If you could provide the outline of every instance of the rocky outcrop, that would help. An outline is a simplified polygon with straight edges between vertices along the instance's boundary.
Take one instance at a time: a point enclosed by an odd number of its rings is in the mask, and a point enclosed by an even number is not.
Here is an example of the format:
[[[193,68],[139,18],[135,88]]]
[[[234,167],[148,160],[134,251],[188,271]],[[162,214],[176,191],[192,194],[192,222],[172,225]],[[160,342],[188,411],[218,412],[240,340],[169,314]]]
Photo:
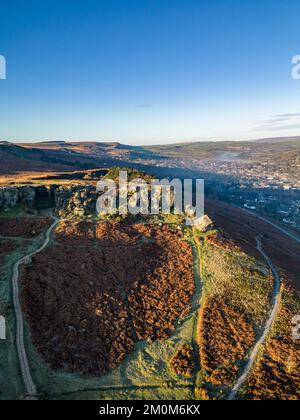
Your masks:
[[[34,209],[52,207],[54,202],[53,199],[53,187],[39,186],[22,186],[18,187],[0,187],[0,211],[6,212],[15,207],[19,205],[23,205],[26,209]]]
[[[68,187],[61,187],[57,188],[54,192],[54,199],[57,212],[62,216],[72,213],[78,216],[83,216],[95,213],[96,211],[96,206],[97,196],[95,187],[91,186],[72,186]]]
[[[31,186],[9,187],[4,187],[0,188],[0,212],[6,212],[19,205],[23,205],[27,209],[55,208],[58,213],[62,215],[73,213],[76,215],[82,216],[94,213],[96,210],[96,205],[97,197],[95,187],[91,186],[71,185],[73,186],[61,186],[53,185],[51,186]]]
[[[36,194],[35,188],[29,186],[19,187],[19,199],[28,207],[34,207],[35,200]]]
[[[96,210],[97,199],[101,193],[96,191],[96,187],[92,185],[57,185],[45,186],[27,185],[29,186],[11,187],[4,187],[0,188],[0,212],[5,212],[19,205],[23,205],[26,209],[37,210],[49,208],[54,208],[58,215],[62,217],[72,214],[79,216],[85,216],[95,214]],[[143,197],[144,202],[152,203],[152,208],[158,211],[161,207],[160,200],[160,196],[162,192],[162,188],[157,186],[152,196],[150,191],[146,192]],[[174,194],[165,195],[165,206],[171,208],[174,204]],[[129,200],[134,192],[129,190],[128,194]],[[129,203],[135,206],[135,201]],[[167,214],[170,211],[166,209]]]
[[[16,187],[3,187],[5,188],[0,188],[0,209],[4,210],[5,211],[10,209],[11,208],[16,206],[19,200],[19,189]]]

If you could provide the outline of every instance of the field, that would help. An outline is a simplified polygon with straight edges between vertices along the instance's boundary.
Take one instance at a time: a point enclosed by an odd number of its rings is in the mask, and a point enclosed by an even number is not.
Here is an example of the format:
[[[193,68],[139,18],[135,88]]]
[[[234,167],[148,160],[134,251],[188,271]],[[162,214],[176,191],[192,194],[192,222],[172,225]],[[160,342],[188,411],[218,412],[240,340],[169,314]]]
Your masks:
[[[66,348],[54,348],[56,357],[45,363],[39,344],[34,343],[34,332],[29,322],[25,324],[25,343],[34,380],[37,385],[40,398],[60,399],[103,398],[145,398],[148,394],[155,398],[193,398],[193,377],[177,374],[169,363],[185,345],[192,342],[199,298],[199,284],[195,284],[194,274],[197,270],[192,253],[192,246],[187,243],[181,231],[167,226],[163,227],[137,224],[130,226],[125,224],[89,222],[85,220],[61,222],[56,231],[43,266],[38,266],[39,257],[45,257],[42,253],[33,258],[22,268],[22,278],[36,266],[35,275],[30,281],[32,293],[26,294],[26,286],[22,291],[24,310],[30,302],[38,310],[40,300],[46,303],[43,314],[36,312],[44,323],[47,310],[51,312],[51,322],[59,316],[63,322],[57,329]],[[29,222],[26,215],[19,214],[21,223],[17,224],[13,212],[10,217],[6,214],[1,233],[12,237],[0,237],[2,258],[1,263],[1,313],[6,317],[8,337],[0,352],[0,363],[1,377],[6,379],[0,383],[0,399],[22,398],[23,390],[14,343],[15,327],[10,281],[12,264],[22,256],[39,247],[48,223],[47,218],[35,217]],[[58,278],[57,287],[60,281],[69,284],[57,305],[54,284],[49,282],[51,274]],[[39,289],[39,278],[50,283],[45,290]],[[65,354],[70,348],[75,356],[76,362]],[[64,276],[67,261],[69,265],[69,278]],[[50,305],[60,309],[54,314],[51,310]],[[72,296],[73,284],[79,293]],[[56,338],[56,331],[52,331],[51,339]],[[136,311],[140,304],[144,306],[142,311]],[[42,219],[45,230],[40,231]],[[172,292],[175,300],[168,300]],[[48,265],[48,258],[54,263]],[[29,223],[24,224],[25,217]]]
[[[11,297],[10,277],[12,265],[22,254],[24,247],[23,242],[15,239],[13,240],[0,237],[0,314],[5,317],[7,324],[6,326],[7,340],[3,341],[1,339],[0,348],[0,400],[6,399],[10,397],[14,397],[18,394],[22,394],[23,385],[18,370],[18,362],[16,350],[13,344],[15,327],[14,314],[12,306]]]
[[[7,239],[1,239],[0,244],[0,258],[3,260],[17,249],[17,244],[15,241]]]

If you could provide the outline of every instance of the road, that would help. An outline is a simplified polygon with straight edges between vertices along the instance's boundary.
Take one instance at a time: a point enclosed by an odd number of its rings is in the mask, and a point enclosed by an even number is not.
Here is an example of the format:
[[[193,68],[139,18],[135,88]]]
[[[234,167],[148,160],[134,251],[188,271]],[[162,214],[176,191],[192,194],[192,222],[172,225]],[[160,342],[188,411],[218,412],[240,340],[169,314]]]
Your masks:
[[[229,395],[228,400],[234,400],[237,394],[247,380],[248,376],[254,365],[261,345],[264,343],[271,330],[272,326],[274,322],[279,309],[280,301],[280,296],[281,282],[280,277],[277,271],[272,262],[268,256],[263,249],[260,238],[256,238],[257,242],[257,248],[264,258],[269,266],[272,272],[275,281],[273,301],[273,306],[272,311],[267,321],[263,331],[262,335],[256,344],[251,353],[247,364],[242,374]]]
[[[271,221],[267,219],[260,215],[245,209],[238,207],[241,209],[245,212],[269,224],[270,225],[283,233],[299,243],[300,243],[300,238],[294,234],[288,231],[282,227]]]
[[[29,365],[24,342],[24,322],[19,295],[19,267],[29,259],[33,256],[43,251],[50,241],[50,237],[51,233],[58,223],[59,221],[56,217],[52,216],[54,222],[48,229],[46,233],[46,237],[44,242],[42,246],[37,250],[23,257],[14,264],[13,269],[12,281],[13,291],[13,301],[16,319],[17,328],[16,333],[16,343],[20,367],[22,378],[25,386],[27,397],[34,398],[37,394],[35,385],[32,378]]]

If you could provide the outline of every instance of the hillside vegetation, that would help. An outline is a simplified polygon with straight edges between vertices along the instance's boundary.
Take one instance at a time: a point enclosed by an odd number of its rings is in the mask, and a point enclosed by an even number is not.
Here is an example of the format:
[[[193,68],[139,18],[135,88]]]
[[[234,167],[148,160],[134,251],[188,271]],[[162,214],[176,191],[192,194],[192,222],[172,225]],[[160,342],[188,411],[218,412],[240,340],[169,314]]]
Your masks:
[[[199,328],[199,337],[200,357],[202,370],[201,375],[204,388],[211,390],[212,395],[225,392],[237,377],[240,372],[249,351],[253,346],[260,331],[265,321],[271,306],[271,299],[273,287],[273,278],[264,264],[245,254],[235,246],[230,247],[223,240],[224,247],[210,243],[210,239],[204,238],[201,246],[202,264],[203,297]]]
[[[264,400],[299,400],[300,396],[300,340],[293,339],[292,332],[295,327],[292,321],[295,316],[299,315],[300,311],[300,293],[291,288],[285,280],[285,284],[282,295],[281,308],[269,338],[261,352],[258,362],[243,391],[242,396],[247,399]]]

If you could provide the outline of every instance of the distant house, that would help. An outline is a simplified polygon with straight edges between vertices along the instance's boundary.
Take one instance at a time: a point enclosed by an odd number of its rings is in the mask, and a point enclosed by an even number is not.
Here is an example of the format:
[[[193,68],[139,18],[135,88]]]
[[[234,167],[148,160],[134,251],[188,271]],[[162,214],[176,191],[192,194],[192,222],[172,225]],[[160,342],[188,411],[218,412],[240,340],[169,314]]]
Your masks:
[[[253,206],[246,204],[244,204],[244,207],[251,210],[256,210],[256,206],[251,205]]]
[[[6,324],[5,319],[4,317],[0,315],[0,340],[5,340],[6,338]]]
[[[280,210],[279,209],[278,214],[280,214],[284,216],[288,216],[289,214],[289,212],[284,210]]]

